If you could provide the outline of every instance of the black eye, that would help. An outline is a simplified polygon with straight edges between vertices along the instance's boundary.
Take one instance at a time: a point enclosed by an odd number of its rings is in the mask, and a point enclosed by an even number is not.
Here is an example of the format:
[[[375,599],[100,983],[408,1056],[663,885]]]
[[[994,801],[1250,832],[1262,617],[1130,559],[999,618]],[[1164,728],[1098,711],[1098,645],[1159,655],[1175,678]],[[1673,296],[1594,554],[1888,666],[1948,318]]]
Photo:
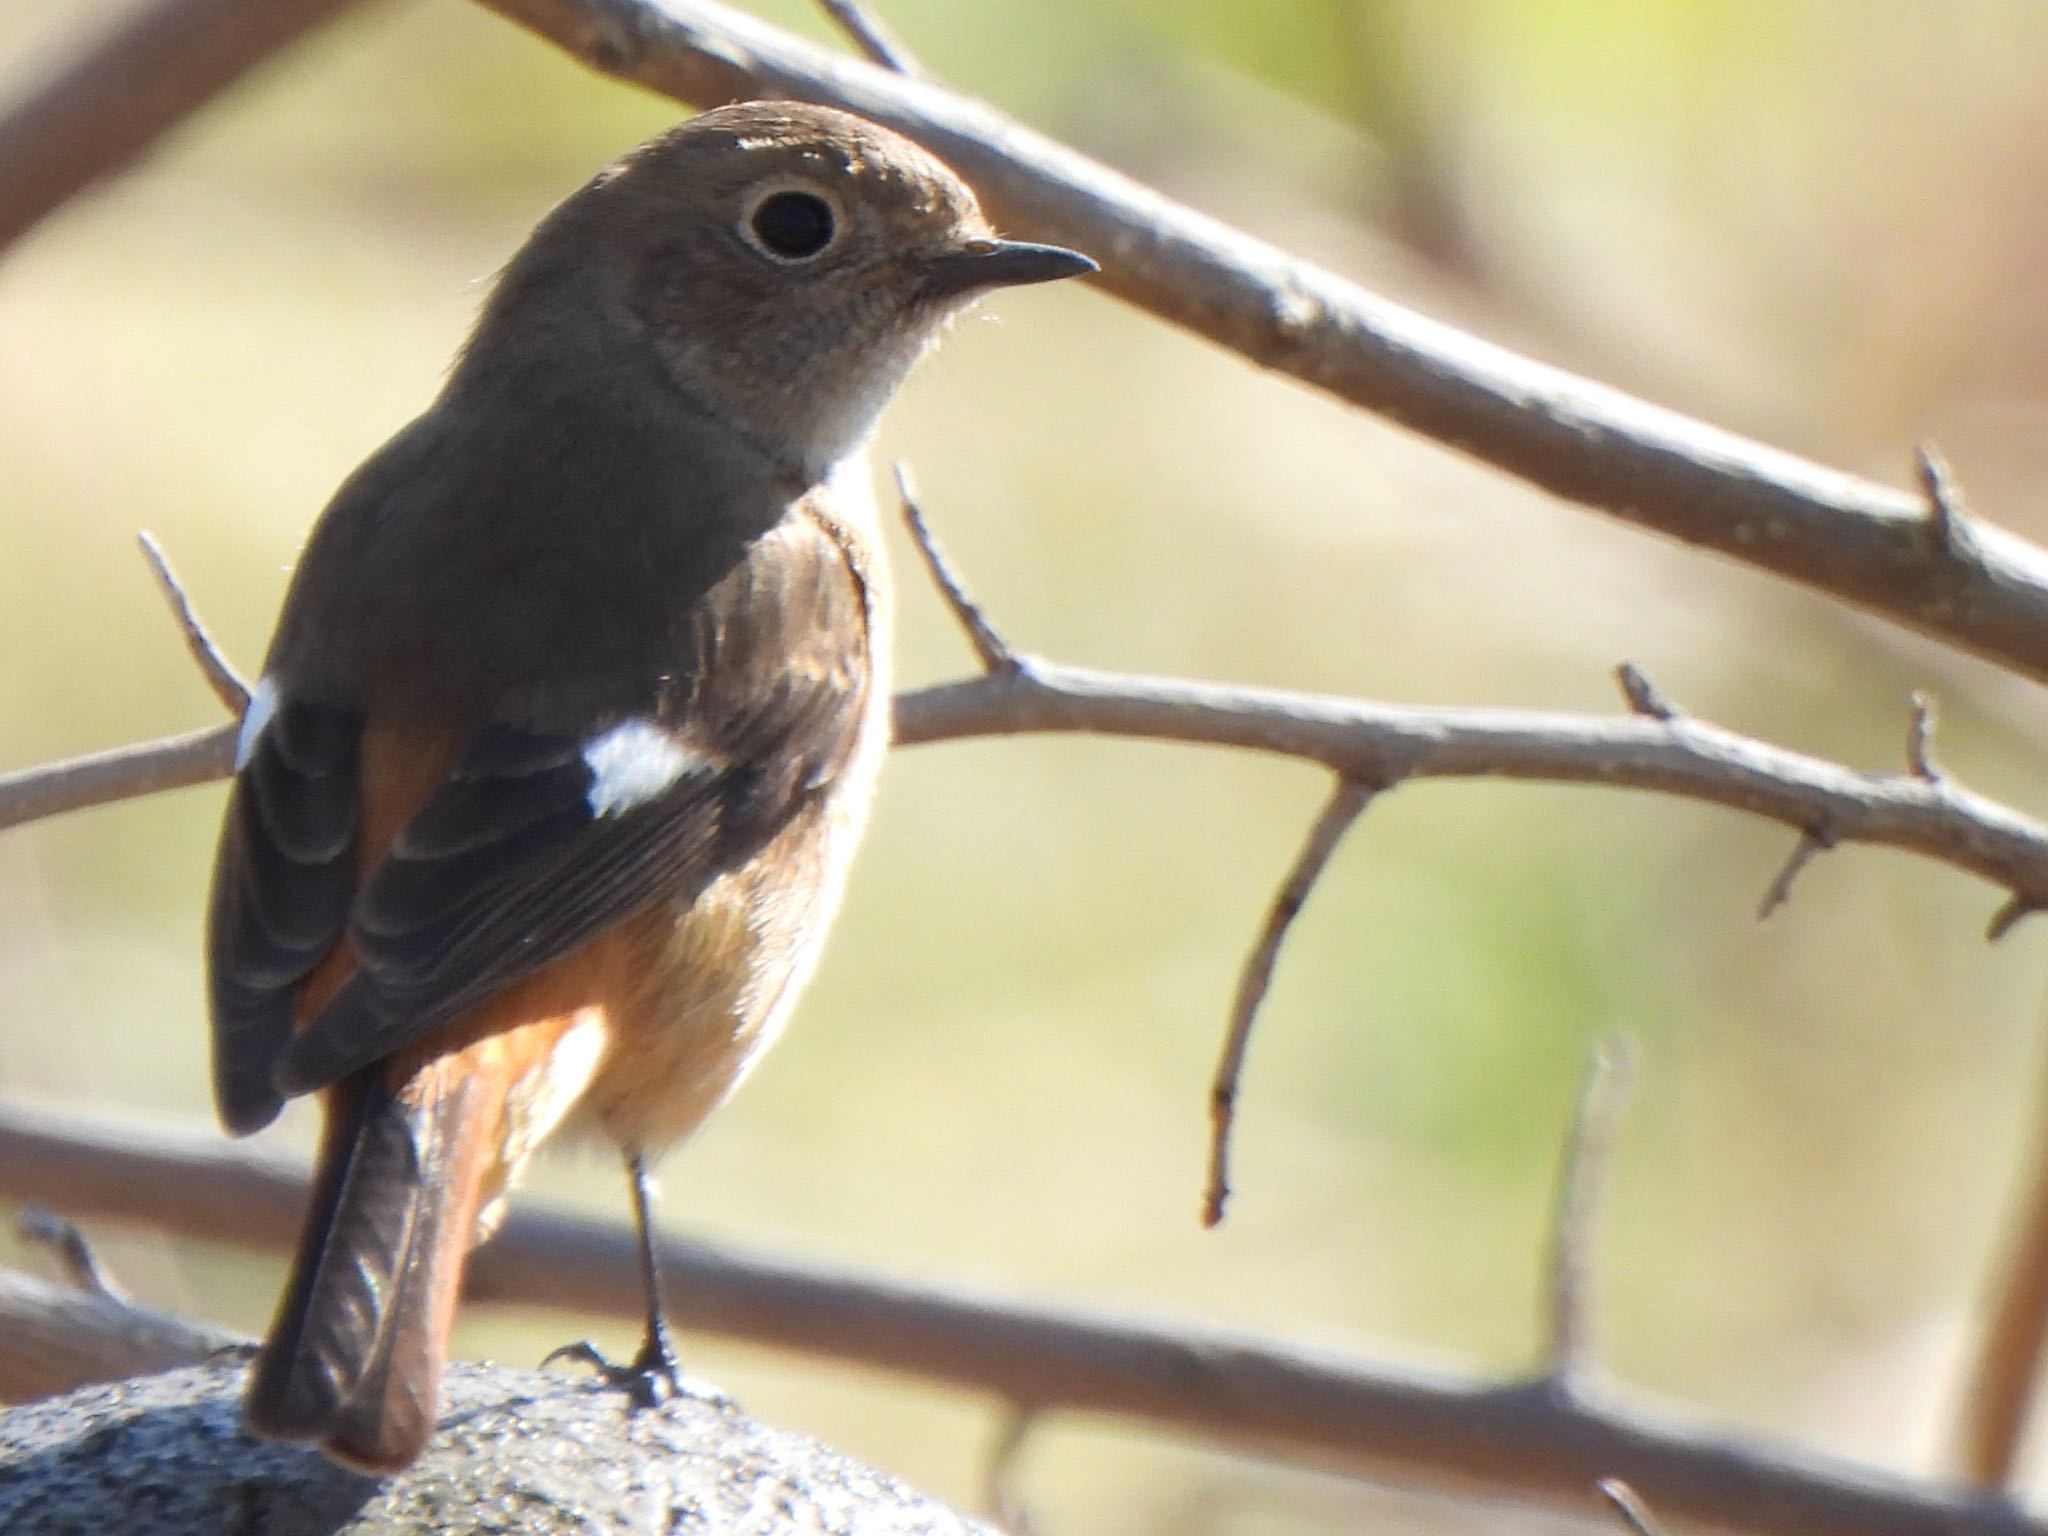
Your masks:
[[[832,240],[836,229],[832,207],[818,195],[799,191],[781,191],[764,198],[753,210],[748,221],[753,237],[768,254],[784,260],[804,260],[821,253]]]

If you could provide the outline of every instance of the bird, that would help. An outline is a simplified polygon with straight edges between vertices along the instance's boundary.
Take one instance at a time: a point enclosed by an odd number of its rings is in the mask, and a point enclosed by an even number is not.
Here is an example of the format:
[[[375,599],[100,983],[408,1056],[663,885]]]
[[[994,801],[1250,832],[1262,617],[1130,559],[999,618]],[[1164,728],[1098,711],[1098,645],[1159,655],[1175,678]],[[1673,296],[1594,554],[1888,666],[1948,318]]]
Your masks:
[[[678,1377],[655,1270],[646,1165],[723,1103],[784,1025],[838,906],[888,735],[890,599],[863,450],[884,404],[952,318],[989,290],[1083,275],[1096,264],[1063,247],[998,238],[960,177],[893,130],[824,106],[751,102],[706,111],[629,152],[548,213],[499,274],[437,397],[343,483],[309,532],[241,726],[206,915],[214,1100],[230,1134],[257,1132],[294,1097],[318,1094],[324,1114],[303,1232],[243,1400],[245,1426],[374,1475],[403,1470],[430,1442],[464,1264],[538,1146],[554,1135],[609,1141],[628,1169],[648,1293],[646,1335],[631,1368],[651,1397]]]

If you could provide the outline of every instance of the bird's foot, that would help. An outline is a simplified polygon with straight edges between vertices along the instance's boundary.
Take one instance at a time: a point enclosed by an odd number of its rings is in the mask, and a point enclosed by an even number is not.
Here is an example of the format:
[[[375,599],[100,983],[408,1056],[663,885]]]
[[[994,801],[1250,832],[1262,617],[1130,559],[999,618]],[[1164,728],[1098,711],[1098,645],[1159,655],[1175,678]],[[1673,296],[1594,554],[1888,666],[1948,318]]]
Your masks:
[[[623,1364],[610,1361],[588,1340],[573,1342],[551,1351],[541,1362],[543,1370],[559,1361],[572,1361],[590,1367],[607,1385],[627,1395],[636,1411],[651,1409],[676,1400],[700,1402],[726,1410],[737,1405],[718,1387],[684,1375],[665,1329],[658,1334],[650,1334],[632,1360]]]

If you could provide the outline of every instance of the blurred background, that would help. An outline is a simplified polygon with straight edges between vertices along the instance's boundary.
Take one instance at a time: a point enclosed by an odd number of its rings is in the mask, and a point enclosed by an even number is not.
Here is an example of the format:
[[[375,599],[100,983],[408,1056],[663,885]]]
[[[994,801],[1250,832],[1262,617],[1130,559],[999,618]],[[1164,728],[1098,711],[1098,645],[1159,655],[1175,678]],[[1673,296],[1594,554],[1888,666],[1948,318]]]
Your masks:
[[[1486,1377],[1529,1368],[1539,1352],[1542,1238],[1574,1091],[1592,1043],[1618,1029],[1641,1047],[1597,1250],[1597,1364],[1624,1399],[1908,1471],[1943,1470],[1963,1367],[2041,1129],[2047,923],[1983,944],[1996,893],[1940,866],[1859,848],[1819,861],[1768,925],[1752,914],[1792,838],[1721,810],[1593,790],[1437,782],[1387,796],[1350,836],[1283,954],[1241,1098],[1236,1201],[1220,1231],[1198,1228],[1207,1084],[1240,959],[1327,786],[1309,767],[1182,748],[1045,738],[921,748],[894,756],[848,909],[791,1033],[732,1105],[664,1166],[666,1228],[757,1248],[1283,1338]],[[2028,0],[1552,0],[1039,0],[1029,7],[887,0],[883,14],[941,77],[1204,209],[1490,338],[1845,469],[1904,484],[1915,439],[1938,441],[1984,515],[2048,539],[2048,9]],[[133,543],[153,529],[231,657],[253,672],[302,533],[341,476],[430,399],[494,269],[551,202],[679,110],[600,79],[460,0],[380,0],[250,80],[133,174],[68,207],[0,263],[0,770],[216,722]],[[2039,812],[2048,723],[2037,689],[1793,589],[1564,507],[1070,285],[1007,296],[961,327],[891,412],[877,454],[912,464],[940,537],[1017,643],[1072,662],[1414,701],[1613,711],[1612,665],[1631,658],[1676,702],[1727,725],[1866,768],[1902,767],[1909,690],[1938,697],[1940,761],[1974,786]],[[216,785],[41,824],[0,837],[0,1094],[190,1124],[210,1120],[198,954],[201,905],[222,793]],[[1046,1533],[1565,1530],[1564,1517],[1437,1503],[1118,1424],[1054,1416],[1028,1442],[1019,1483]],[[984,1400],[690,1336],[686,1360],[767,1419],[812,1431],[956,1502],[973,1503],[1000,1412]],[[269,1316],[279,1263],[177,1239],[103,1230],[104,1256],[144,1300],[255,1329]],[[0,28],[0,97],[27,91],[101,20],[96,0],[12,0]],[[899,539],[904,681],[959,676],[971,660]],[[580,1318],[472,1313],[457,1348],[523,1363],[588,1328]],[[527,1197],[624,1219],[624,1187],[605,1155],[548,1160]],[[828,36],[799,0],[758,0],[763,17]]]

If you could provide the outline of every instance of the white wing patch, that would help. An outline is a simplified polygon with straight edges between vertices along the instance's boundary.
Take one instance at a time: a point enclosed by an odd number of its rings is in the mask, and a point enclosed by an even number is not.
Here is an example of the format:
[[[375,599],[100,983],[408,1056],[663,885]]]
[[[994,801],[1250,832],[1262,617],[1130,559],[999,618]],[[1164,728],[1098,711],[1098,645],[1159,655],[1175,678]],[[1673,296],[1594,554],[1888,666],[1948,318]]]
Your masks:
[[[241,720],[236,742],[234,769],[238,774],[247,766],[264,731],[274,717],[279,700],[279,694],[274,680],[267,675],[260,679],[252,693]]]
[[[660,728],[644,720],[630,720],[587,742],[581,755],[594,777],[585,797],[593,816],[619,816],[662,795],[700,761]]]

